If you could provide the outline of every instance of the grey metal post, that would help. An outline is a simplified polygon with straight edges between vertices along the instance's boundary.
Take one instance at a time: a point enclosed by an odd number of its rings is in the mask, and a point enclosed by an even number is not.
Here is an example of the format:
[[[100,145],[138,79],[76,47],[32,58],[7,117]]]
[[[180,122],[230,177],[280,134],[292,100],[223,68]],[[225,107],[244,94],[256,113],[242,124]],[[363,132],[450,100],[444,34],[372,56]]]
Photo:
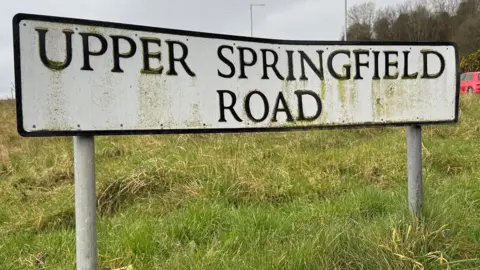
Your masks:
[[[78,270],[92,270],[97,269],[96,216],[96,201],[95,178],[94,136],[77,136],[73,138],[74,142],[75,200],[75,213],[76,235],[76,264]]]
[[[422,172],[422,159],[421,126],[407,126],[407,154],[408,176],[408,202],[410,211],[416,216],[420,216],[423,202],[423,195]]]
[[[252,16],[253,11],[253,9],[252,11],[253,6],[262,6],[262,7],[266,5],[264,4],[250,4],[250,24],[251,28],[250,26],[251,30],[250,28],[251,35],[253,38],[253,14]]]
[[[252,38],[253,36],[253,20],[252,15],[253,17],[252,12],[252,6],[254,5],[250,4],[250,24],[251,32],[250,30]]]
[[[349,1],[345,0],[344,7],[345,9],[344,13],[345,19],[344,17],[345,22],[344,31],[345,31],[344,36],[345,41],[347,41],[347,37],[348,23],[348,2]]]

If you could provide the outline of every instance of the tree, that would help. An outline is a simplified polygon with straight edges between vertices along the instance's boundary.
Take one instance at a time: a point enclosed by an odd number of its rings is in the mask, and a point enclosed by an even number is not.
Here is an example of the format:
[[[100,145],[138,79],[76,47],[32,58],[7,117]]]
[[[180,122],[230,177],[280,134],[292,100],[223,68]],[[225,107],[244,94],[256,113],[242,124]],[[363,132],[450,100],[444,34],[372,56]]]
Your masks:
[[[394,40],[394,33],[392,28],[393,24],[398,17],[396,9],[390,7],[386,7],[379,10],[376,15],[376,19],[373,24],[373,37],[378,40]]]
[[[454,21],[453,17],[446,11],[438,11],[432,18],[432,40],[437,41],[444,41],[451,40],[453,39],[454,27],[453,28]]]
[[[366,41],[371,40],[373,39],[371,26],[366,24],[361,24],[357,23],[352,25],[348,28],[347,33],[348,40],[361,40]]]
[[[362,4],[352,6],[349,10],[348,15],[349,21],[350,21],[352,25],[358,24],[369,25],[369,26],[373,25],[373,24],[375,20],[375,12],[376,10],[375,3],[369,1]]]
[[[458,16],[460,20],[465,20],[470,17],[473,16],[478,16],[478,14],[480,6],[480,1],[476,0],[463,0],[459,5],[457,11],[457,16]]]
[[[458,45],[460,53],[460,55],[466,55],[474,52],[480,48],[480,16],[472,16],[463,23],[460,26],[457,31],[454,38]]]
[[[408,41],[455,41],[458,45],[461,57],[480,49],[480,0],[408,0],[400,5],[386,7],[376,10],[374,3],[370,1],[350,7],[348,15],[350,20],[350,25],[347,31],[350,40],[385,40]]]
[[[375,10],[376,12],[375,4],[370,1],[359,5],[352,6],[349,10],[348,17],[350,24],[348,28],[347,33],[348,40],[373,40],[373,30],[372,30],[375,19]]]

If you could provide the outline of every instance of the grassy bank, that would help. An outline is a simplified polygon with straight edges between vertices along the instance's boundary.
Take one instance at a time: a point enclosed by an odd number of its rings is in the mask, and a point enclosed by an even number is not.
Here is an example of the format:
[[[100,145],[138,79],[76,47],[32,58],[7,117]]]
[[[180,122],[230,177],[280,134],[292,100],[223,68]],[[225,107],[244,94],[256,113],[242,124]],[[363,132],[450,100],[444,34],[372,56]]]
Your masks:
[[[405,128],[386,128],[250,134],[184,135],[96,137],[98,213],[98,240],[100,269],[114,269],[132,264],[134,269],[475,269],[480,268],[480,172],[478,168],[480,159],[480,96],[461,100],[460,124],[423,128],[424,204],[423,222],[413,224],[407,206],[406,151]],[[17,135],[13,102],[0,102],[0,269],[75,269],[75,248],[72,138],[22,138]]]

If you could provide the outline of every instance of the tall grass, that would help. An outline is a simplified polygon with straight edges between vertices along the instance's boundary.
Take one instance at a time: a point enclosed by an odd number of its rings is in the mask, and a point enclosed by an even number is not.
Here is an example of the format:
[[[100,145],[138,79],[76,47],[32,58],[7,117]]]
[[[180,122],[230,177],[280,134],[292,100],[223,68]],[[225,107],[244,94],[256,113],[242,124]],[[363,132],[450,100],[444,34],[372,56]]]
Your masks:
[[[99,269],[117,269],[131,265],[136,269],[480,269],[480,171],[477,164],[479,159],[480,97],[462,97],[460,121],[457,125],[423,127],[423,156],[425,199],[422,220],[414,223],[407,206],[406,149],[405,128],[374,128],[280,133],[96,137],[96,144]],[[0,107],[0,269],[73,269],[75,265],[75,240],[72,138],[20,138],[16,132],[14,101],[1,101]]]

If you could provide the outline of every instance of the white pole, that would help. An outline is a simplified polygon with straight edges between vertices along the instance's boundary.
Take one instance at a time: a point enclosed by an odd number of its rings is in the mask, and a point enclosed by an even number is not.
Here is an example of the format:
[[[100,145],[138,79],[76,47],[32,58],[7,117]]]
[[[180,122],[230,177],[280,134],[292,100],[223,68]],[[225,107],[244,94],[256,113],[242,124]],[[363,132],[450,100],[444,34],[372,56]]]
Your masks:
[[[96,202],[95,175],[94,136],[77,136],[73,138],[74,144],[75,205],[76,242],[76,260],[77,270],[92,270],[97,269],[96,216]]]
[[[421,213],[421,210],[423,202],[423,195],[422,172],[422,159],[421,126],[407,126],[407,155],[408,177],[408,203],[410,211],[416,216],[419,217]]]

